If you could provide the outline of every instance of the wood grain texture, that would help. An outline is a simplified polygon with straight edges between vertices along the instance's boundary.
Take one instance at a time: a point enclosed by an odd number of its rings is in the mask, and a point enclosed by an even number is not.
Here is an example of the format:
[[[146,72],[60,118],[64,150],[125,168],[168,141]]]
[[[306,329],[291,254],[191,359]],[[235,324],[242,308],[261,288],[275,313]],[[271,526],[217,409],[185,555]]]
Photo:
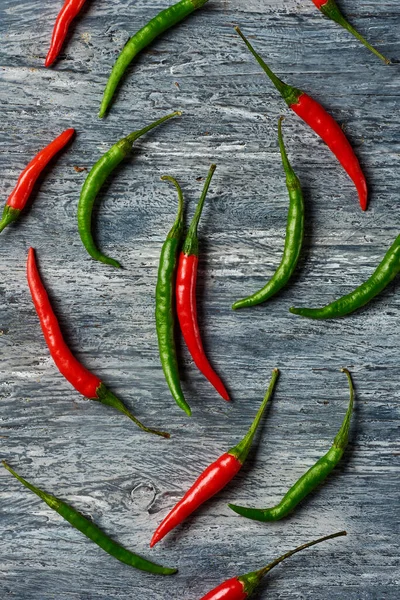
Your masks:
[[[138,572],[110,558],[19,485],[6,471],[0,470],[0,598],[27,600],[197,599],[225,578],[257,568],[298,543],[344,528],[350,535],[306,552],[275,570],[255,598],[390,600],[398,599],[400,334],[400,292],[398,279],[366,309],[345,319],[323,323],[305,321],[288,314],[289,305],[320,305],[352,289],[369,276],[399,231],[400,137],[399,63],[386,68],[353,38],[320,15],[309,0],[216,0],[155,42],[130,68],[108,118],[101,123],[96,116],[106,80],[115,59],[128,37],[168,4],[166,0],[88,0],[54,69],[42,68],[60,2],[51,0],[0,0],[0,190],[5,202],[20,172],[33,155],[66,127],[74,126],[79,134],[71,147],[49,166],[19,224],[5,229],[0,240],[0,454],[26,478],[78,507],[114,538],[147,557],[179,569],[179,575],[166,579]],[[174,189],[158,180],[161,174],[175,175],[183,186],[190,218],[211,161],[219,164],[200,226],[201,261],[199,280],[200,321],[208,354],[230,388],[234,402],[225,404],[197,371],[184,347],[180,348],[184,389],[194,411],[190,420],[173,404],[159,364],[154,318],[154,293],[160,248],[176,212]],[[76,355],[122,398],[144,422],[172,432],[170,442],[143,434],[121,415],[81,398],[57,372],[46,348],[25,280],[27,247],[35,246],[42,274],[67,339]],[[281,77],[314,95],[342,123],[366,171],[370,187],[370,208],[365,215],[360,212],[354,187],[323,143],[285,107],[231,27],[238,23]],[[147,545],[156,526],[206,465],[241,438],[257,409],[274,366],[283,371],[258,442],[237,480],[151,551]],[[76,224],[77,199],[87,172],[76,172],[74,166],[90,168],[102,153],[124,135],[176,108],[185,113],[141,140],[102,193],[96,209],[96,235],[101,248],[124,264],[121,272],[92,261],[81,246]],[[277,118],[285,113],[284,132],[288,153],[303,186],[307,210],[305,247],[295,279],[280,295],[264,306],[233,314],[232,301],[259,288],[274,271],[282,251],[288,200],[277,146]],[[228,500],[263,507],[278,501],[285,491],[331,444],[347,407],[348,391],[342,365],[353,372],[357,396],[351,439],[345,458],[328,481],[289,518],[276,524],[259,524],[238,517],[226,507]],[[339,3],[355,25],[389,57],[400,59],[400,8],[396,1],[343,0]]]

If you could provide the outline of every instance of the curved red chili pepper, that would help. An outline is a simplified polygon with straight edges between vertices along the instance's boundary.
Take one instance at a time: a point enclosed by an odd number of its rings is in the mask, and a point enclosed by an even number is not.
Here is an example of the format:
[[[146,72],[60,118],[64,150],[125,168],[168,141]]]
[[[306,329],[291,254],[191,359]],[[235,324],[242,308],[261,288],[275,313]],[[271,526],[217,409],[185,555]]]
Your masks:
[[[348,140],[339,124],[331,117],[321,105],[301,90],[288,85],[279,79],[257,53],[238,27],[234,27],[264,71],[271,80],[290,108],[312,128],[325,142],[353,181],[357,189],[362,210],[366,210],[368,193],[366,180],[358,160]]]
[[[176,290],[177,313],[183,337],[190,353],[197,367],[225,400],[229,401],[229,395],[222,381],[210,364],[205,353],[202,342],[197,317],[196,288],[198,264],[198,246],[197,229],[206,196],[216,165],[212,165],[209,172],[204,188],[180,255],[177,269]]]
[[[40,174],[50,161],[71,139],[75,132],[75,129],[71,128],[66,130],[43,149],[34,157],[20,175],[14,189],[7,200],[0,223],[0,232],[8,225],[12,222],[17,220],[28,200],[35,184]]]
[[[30,248],[28,253],[27,268],[27,279],[36,311],[38,315],[44,336],[51,355],[57,367],[62,374],[73,386],[79,392],[87,398],[101,402],[118,410],[130,418],[143,430],[164,437],[170,437],[168,433],[162,432],[145,427],[125,406],[122,401],[109,391],[99,378],[88,370],[75,358],[65,342],[56,317],[54,313],[46,290],[40,277],[36,262],[34,249]]]
[[[151,548],[174,528],[190,515],[202,504],[212,497],[227,485],[239,471],[247,457],[253,439],[268,402],[273,392],[279,373],[276,368],[272,374],[272,378],[267,392],[259,410],[246,436],[235,446],[221,456],[213,463],[205,469],[188,491],[164,519],[155,531],[150,543]]]
[[[245,592],[244,585],[238,578],[233,578],[224,582],[209,592],[200,599],[203,600],[245,600],[249,595]]]
[[[78,14],[81,10],[86,0],[65,0],[63,7],[59,13],[54,26],[51,43],[45,62],[45,66],[49,67],[56,59],[61,50],[68,32],[69,27],[72,21]]]

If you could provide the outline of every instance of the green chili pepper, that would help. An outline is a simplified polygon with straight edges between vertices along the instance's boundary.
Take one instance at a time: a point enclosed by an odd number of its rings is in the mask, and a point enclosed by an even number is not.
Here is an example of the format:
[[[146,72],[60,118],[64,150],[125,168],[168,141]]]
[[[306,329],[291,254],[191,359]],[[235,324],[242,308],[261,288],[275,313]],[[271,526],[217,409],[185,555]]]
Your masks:
[[[352,292],[344,296],[322,308],[290,308],[290,313],[313,319],[326,319],[342,317],[353,312],[365,305],[386,288],[400,271],[400,234],[387,252],[384,258],[370,278]]]
[[[250,296],[234,303],[232,307],[234,310],[240,308],[255,306],[269,299],[284,287],[291,277],[297,264],[302,246],[304,231],[304,205],[302,192],[299,180],[292,168],[288,159],[283,141],[281,125],[283,117],[280,117],[278,125],[278,137],[283,166],[286,176],[286,183],[289,194],[290,202],[287,223],[286,236],[283,256],[280,265],[272,277],[262,289]]]
[[[174,116],[182,115],[179,110],[160,119],[138,131],[133,132],[126,137],[121,139],[115,144],[98,160],[89,173],[82,188],[78,206],[78,229],[83,244],[90,255],[94,259],[120,269],[120,263],[115,260],[104,255],[96,246],[92,234],[91,227],[93,206],[96,198],[102,186],[107,178],[112,172],[130,152],[135,141],[143,135]]]
[[[178,213],[175,221],[162,248],[159,265],[156,293],[156,325],[160,358],[165,377],[172,395],[179,407],[190,416],[192,411],[185,399],[180,383],[179,371],[174,334],[175,324],[175,282],[179,248],[183,233],[184,226],[183,217],[183,195],[179,184],[173,177],[164,176],[160,179],[172,182],[176,187],[178,194]]]
[[[347,411],[340,429],[334,440],[333,444],[329,451],[321,458],[293,485],[285,495],[279,504],[271,508],[263,509],[255,509],[229,504],[229,507],[235,512],[247,518],[260,521],[276,521],[285,517],[307,496],[321,483],[326,479],[340,461],[348,444],[349,430],[354,400],[354,390],[350,373],[346,368],[341,370],[347,375],[350,392],[350,399]]]
[[[58,513],[75,528],[94,542],[107,553],[125,564],[144,571],[156,574],[165,575],[170,575],[176,573],[177,569],[164,567],[149,561],[133,553],[111,539],[90,520],[85,517],[71,506],[52,495],[45,492],[29,483],[19,475],[4,461],[2,461],[4,467],[17,479],[26,487],[34,493],[52,509]]]
[[[100,118],[104,117],[112,100],[117,87],[127,68],[136,55],[146,47],[157,37],[186,18],[193,12],[203,6],[209,0],[182,0],[177,3],[162,11],[155,17],[151,20],[128,41],[120,54],[113,68],[105,89],[99,113]]]

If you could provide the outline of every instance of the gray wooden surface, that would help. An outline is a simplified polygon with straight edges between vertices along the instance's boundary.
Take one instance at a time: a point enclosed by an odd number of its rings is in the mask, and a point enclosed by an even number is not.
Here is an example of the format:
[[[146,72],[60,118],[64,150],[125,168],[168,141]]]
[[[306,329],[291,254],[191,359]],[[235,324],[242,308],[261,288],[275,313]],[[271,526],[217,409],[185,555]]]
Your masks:
[[[90,0],[71,30],[68,44],[53,70],[42,67],[60,0],[0,0],[0,191],[4,202],[29,159],[66,127],[76,127],[76,142],[49,167],[21,221],[3,232],[0,242],[0,454],[26,478],[72,503],[123,544],[149,558],[180,569],[175,577],[163,578],[135,571],[107,556],[0,469],[0,597],[24,600],[170,599],[194,600],[225,579],[263,565],[282,551],[320,535],[347,528],[348,537],[317,547],[277,568],[255,597],[384,600],[398,598],[399,475],[400,293],[398,279],[368,309],[340,321],[321,323],[302,320],[288,314],[289,305],[320,305],[349,290],[367,278],[399,231],[400,143],[400,91],[398,63],[387,68],[345,32],[321,16],[309,0],[215,0],[142,53],[130,69],[108,118],[101,123],[96,116],[105,82],[118,52],[131,34],[169,3],[165,0]],[[211,161],[219,164],[200,226],[201,260],[198,289],[200,321],[208,354],[232,392],[233,404],[225,404],[197,371],[182,345],[181,357],[184,388],[194,412],[189,420],[171,400],[159,364],[154,321],[154,293],[160,247],[175,216],[175,191],[158,178],[165,173],[177,176],[183,186],[190,218]],[[26,283],[25,264],[28,246],[35,246],[41,271],[66,338],[76,355],[148,424],[172,431],[170,442],[141,433],[123,416],[80,397],[57,371],[46,348]],[[365,169],[370,184],[370,209],[362,215],[353,185],[323,143],[286,108],[231,27],[238,22],[277,73],[321,101],[343,125]],[[262,431],[247,463],[233,483],[151,551],[147,545],[156,526],[207,464],[242,438],[261,400],[274,366],[283,371]],[[75,166],[88,168],[120,137],[176,108],[185,114],[140,141],[98,200],[96,234],[102,249],[124,263],[119,272],[91,260],[81,245],[76,226],[77,199],[87,172],[76,172]],[[284,132],[289,155],[303,185],[307,209],[305,248],[296,276],[286,290],[265,306],[233,314],[231,302],[263,285],[278,264],[283,242],[288,201],[276,140],[277,118],[285,113]],[[330,446],[348,403],[348,390],[341,366],[350,368],[358,391],[351,440],[346,456],[329,480],[289,518],[275,524],[260,524],[237,517],[225,506],[229,500],[263,507],[278,501],[289,486]],[[339,3],[356,25],[391,58],[400,58],[400,9],[396,1],[344,0]]]

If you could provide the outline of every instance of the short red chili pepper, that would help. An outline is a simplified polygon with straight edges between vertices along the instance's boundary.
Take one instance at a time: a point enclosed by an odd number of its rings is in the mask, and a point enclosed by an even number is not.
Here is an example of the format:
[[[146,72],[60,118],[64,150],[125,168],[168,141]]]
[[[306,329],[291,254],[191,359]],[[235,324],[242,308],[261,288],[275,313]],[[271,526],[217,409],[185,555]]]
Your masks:
[[[198,265],[198,243],[197,230],[204,203],[216,165],[211,165],[200,200],[198,204],[179,258],[176,283],[176,291],[177,313],[183,337],[190,353],[197,367],[211,383],[224,400],[230,401],[229,395],[222,381],[210,364],[204,351],[197,319],[196,288]]]
[[[239,471],[247,457],[255,434],[268,402],[273,392],[279,373],[278,369],[274,369],[269,387],[258,412],[246,436],[235,446],[221,456],[217,460],[204,470],[193,485],[184,496],[169,513],[157,528],[150,542],[150,547],[152,547],[191,514],[201,505],[225,487]]]
[[[240,30],[238,26],[235,29],[264,71],[271,80],[290,108],[314,130],[324,141],[339,161],[344,169],[353,181],[357,189],[362,210],[366,210],[368,193],[366,180],[358,160],[348,140],[339,124],[326,111],[320,104],[304,92],[285,83],[278,78],[258,54]]]
[[[53,311],[47,292],[40,277],[36,262],[34,249],[30,248],[28,253],[27,268],[27,278],[33,301],[49,351],[57,367],[64,377],[73,385],[76,390],[86,397],[112,407],[126,415],[139,427],[145,431],[168,438],[171,436],[167,433],[145,427],[125,406],[122,401],[109,391],[99,378],[86,369],[73,355],[65,342],[56,316]]]
[[[81,10],[86,0],[65,0],[63,7],[59,13],[54,26],[51,43],[45,62],[45,66],[48,67],[55,61],[61,50],[68,32],[69,27],[72,21],[78,14]]]
[[[8,225],[18,219],[29,198],[35,184],[40,174],[50,161],[71,139],[76,131],[72,128],[66,130],[35,156],[23,171],[19,177],[16,186],[10,195],[4,208],[2,218],[0,222],[0,232]]]
[[[286,559],[299,552],[305,549],[325,541],[338,537],[347,535],[345,531],[341,531],[334,534],[328,535],[298,547],[284,554],[267,565],[263,568],[228,580],[218,586],[201,598],[201,600],[245,600],[250,597],[260,584],[265,575],[271,571],[276,566]]]

